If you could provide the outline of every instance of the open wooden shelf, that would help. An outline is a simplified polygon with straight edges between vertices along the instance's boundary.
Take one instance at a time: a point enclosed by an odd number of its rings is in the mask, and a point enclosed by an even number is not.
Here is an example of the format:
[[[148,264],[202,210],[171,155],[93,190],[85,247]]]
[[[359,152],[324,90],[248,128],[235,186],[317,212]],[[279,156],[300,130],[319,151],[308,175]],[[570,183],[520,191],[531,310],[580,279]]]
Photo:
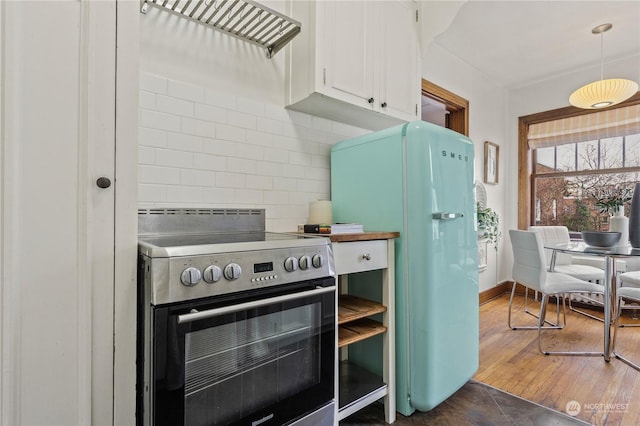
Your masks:
[[[385,326],[378,322],[367,318],[363,318],[343,324],[338,327],[338,346],[339,348],[368,338],[380,334],[385,333],[387,329]]]
[[[385,312],[387,308],[383,305],[379,303],[347,294],[339,294],[338,309],[338,324],[340,325],[376,314]]]

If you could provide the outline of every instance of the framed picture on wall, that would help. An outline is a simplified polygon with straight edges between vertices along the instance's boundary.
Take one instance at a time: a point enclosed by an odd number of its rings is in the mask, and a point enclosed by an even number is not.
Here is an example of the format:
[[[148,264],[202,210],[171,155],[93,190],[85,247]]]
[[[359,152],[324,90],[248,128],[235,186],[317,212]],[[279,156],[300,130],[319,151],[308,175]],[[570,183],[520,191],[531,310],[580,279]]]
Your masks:
[[[484,182],[488,184],[498,184],[499,178],[499,146],[496,144],[485,140],[484,147]]]

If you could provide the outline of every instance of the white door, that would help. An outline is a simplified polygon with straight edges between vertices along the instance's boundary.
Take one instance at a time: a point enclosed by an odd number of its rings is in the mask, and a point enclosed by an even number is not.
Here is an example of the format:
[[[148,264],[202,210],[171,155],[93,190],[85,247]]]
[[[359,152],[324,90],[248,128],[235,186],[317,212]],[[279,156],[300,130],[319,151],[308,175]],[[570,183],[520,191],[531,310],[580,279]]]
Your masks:
[[[2,121],[1,201],[2,221],[0,240],[2,245],[1,320],[2,366],[0,424],[112,424],[114,408],[114,325],[115,239],[116,39],[116,1],[43,1],[39,2],[2,2],[0,12],[1,45],[3,58],[1,103]],[[100,189],[95,182],[104,176],[104,183]]]
[[[416,19],[416,6],[412,2],[400,1],[380,2],[382,19],[380,31],[383,35],[381,49],[380,61],[377,67],[381,70],[380,99],[380,105],[381,111],[400,119],[411,121],[419,119],[418,108],[420,97],[420,80],[418,58],[418,25]]]

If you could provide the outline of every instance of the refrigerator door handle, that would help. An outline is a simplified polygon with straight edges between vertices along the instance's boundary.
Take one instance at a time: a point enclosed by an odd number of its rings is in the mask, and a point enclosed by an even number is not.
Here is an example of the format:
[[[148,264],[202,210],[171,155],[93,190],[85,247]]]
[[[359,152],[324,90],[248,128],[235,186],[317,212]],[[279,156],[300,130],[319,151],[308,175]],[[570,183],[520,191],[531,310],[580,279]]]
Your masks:
[[[434,213],[432,214],[432,218],[438,220],[450,220],[458,218],[464,217],[464,213],[457,213],[441,212],[437,212],[439,213]]]

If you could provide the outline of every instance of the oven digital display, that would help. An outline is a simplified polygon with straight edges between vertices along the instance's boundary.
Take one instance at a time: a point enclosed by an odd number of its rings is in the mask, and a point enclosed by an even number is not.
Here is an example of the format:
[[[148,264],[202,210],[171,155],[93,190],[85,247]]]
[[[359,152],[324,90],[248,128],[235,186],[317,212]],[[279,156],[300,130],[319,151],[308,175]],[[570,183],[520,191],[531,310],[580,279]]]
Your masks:
[[[268,272],[273,271],[273,262],[265,262],[267,263],[262,263],[254,264],[254,273]]]

